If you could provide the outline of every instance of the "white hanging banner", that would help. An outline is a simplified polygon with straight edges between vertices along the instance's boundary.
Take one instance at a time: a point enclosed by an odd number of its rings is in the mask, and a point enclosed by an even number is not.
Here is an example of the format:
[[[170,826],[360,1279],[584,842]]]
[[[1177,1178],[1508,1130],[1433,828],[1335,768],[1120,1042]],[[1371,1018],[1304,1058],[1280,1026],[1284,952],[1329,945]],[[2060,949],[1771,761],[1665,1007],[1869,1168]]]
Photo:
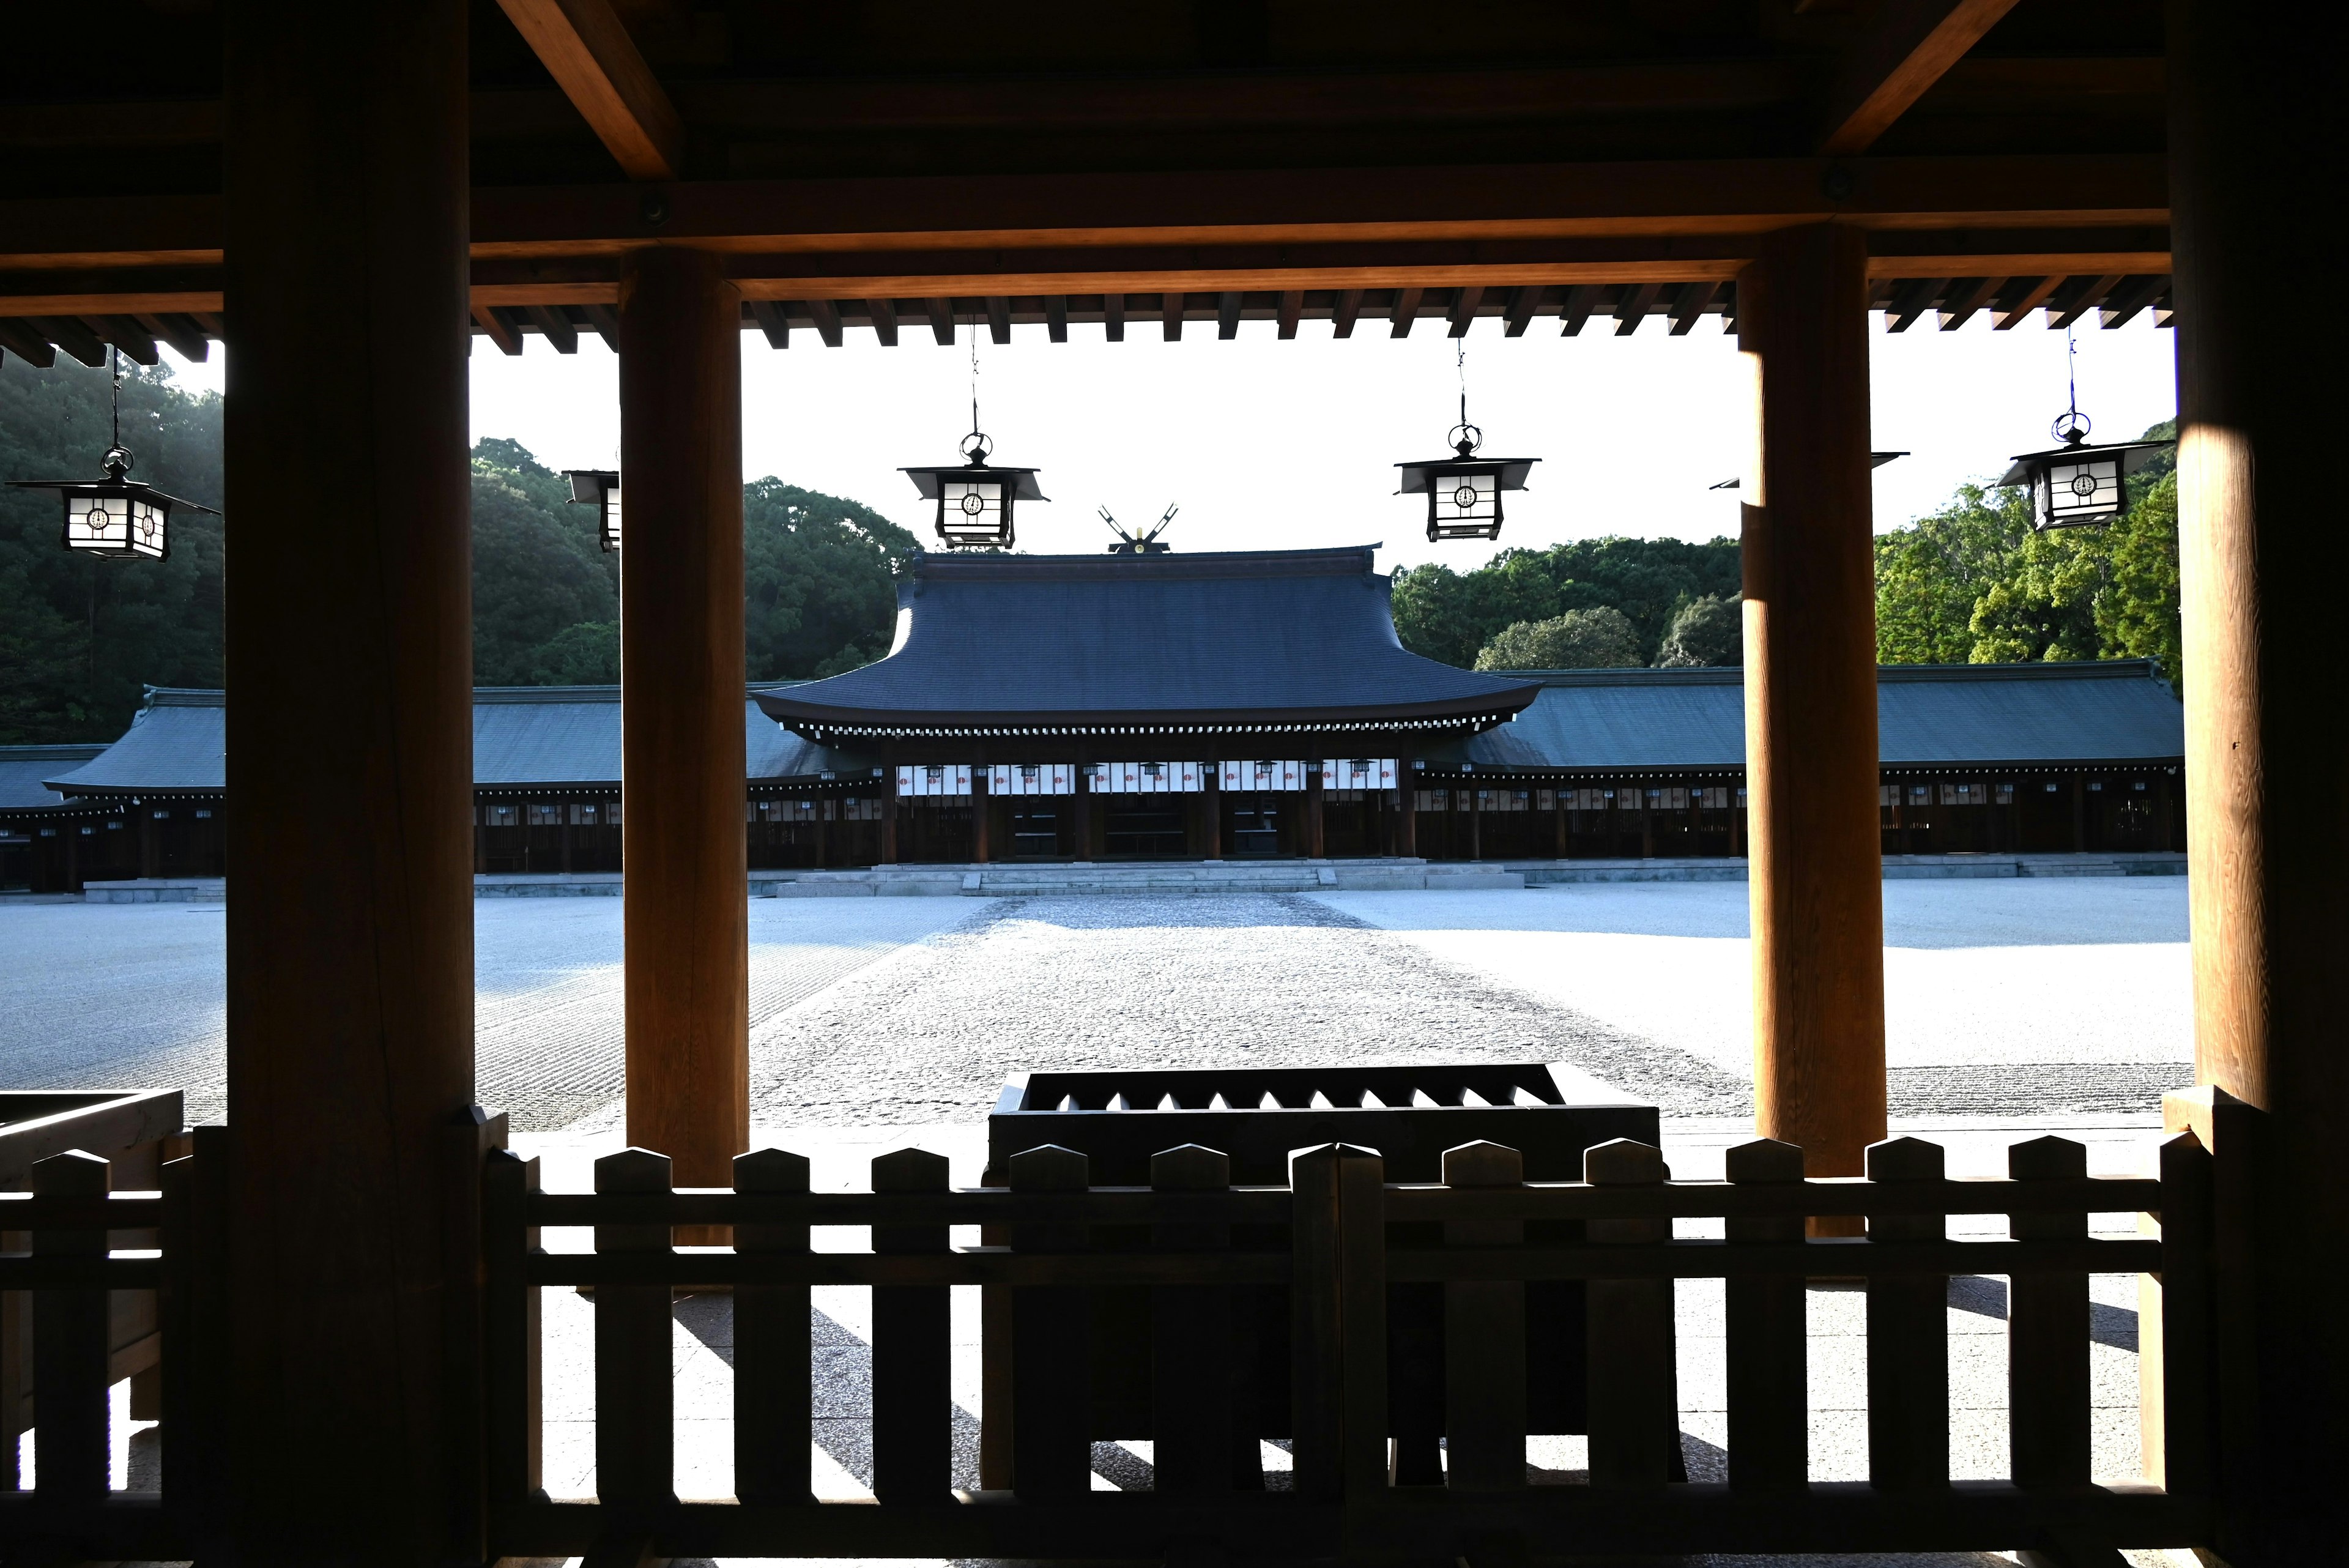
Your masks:
[[[1075,794],[1075,764],[1064,763],[1043,764],[993,764],[987,769],[990,794],[998,795],[1062,795]]]
[[[1398,759],[1324,759],[1321,764],[1324,787],[1328,789],[1392,789],[1396,787]]]
[[[902,796],[927,796],[968,795],[972,790],[972,768],[970,764],[913,764],[898,766],[896,771],[898,793]]]
[[[1089,765],[1091,789],[1099,794],[1148,794],[1196,793],[1204,789],[1203,763],[1196,762],[1123,762]]]
[[[1305,788],[1306,764],[1302,760],[1226,761],[1218,764],[1219,785],[1223,790],[1248,792],[1277,791],[1300,791]]]

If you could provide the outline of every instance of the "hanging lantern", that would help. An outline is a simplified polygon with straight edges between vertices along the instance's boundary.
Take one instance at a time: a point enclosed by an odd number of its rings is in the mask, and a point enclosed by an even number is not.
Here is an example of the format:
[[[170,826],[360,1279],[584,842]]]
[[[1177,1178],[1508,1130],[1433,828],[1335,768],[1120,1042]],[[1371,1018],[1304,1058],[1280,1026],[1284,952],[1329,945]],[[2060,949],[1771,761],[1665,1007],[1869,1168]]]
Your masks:
[[[989,466],[992,442],[976,429],[960,444],[967,462],[957,466],[905,468],[922,497],[936,502],[936,533],[949,548],[1009,548],[1015,541],[1015,505],[1019,500],[1043,501],[1033,469]]]
[[[2028,486],[2032,494],[2033,525],[2036,531],[2106,524],[2125,510],[2125,476],[2140,471],[2157,452],[2175,446],[2174,441],[2154,441],[2093,445],[2087,441],[2091,422],[2075,409],[2055,421],[2052,432],[2063,445],[2048,451],[2018,455],[1998,484],[2002,487]]]
[[[1455,340],[1455,369],[1460,379],[1460,421],[1447,434],[1445,441],[1454,449],[1450,458],[1399,463],[1402,482],[1397,494],[1425,493],[1428,499],[1426,535],[1430,542],[1459,538],[1497,539],[1504,522],[1504,492],[1523,489],[1535,459],[1481,459],[1475,455],[1483,441],[1482,430],[1467,421],[1464,341]]]
[[[600,470],[564,471],[571,489],[571,504],[593,504],[599,507],[599,544],[604,552],[617,552],[621,540],[621,504],[620,476],[617,472]]]
[[[1523,490],[1531,467],[1538,459],[1480,459],[1475,455],[1482,441],[1482,431],[1463,421],[1446,436],[1455,451],[1453,457],[1396,464],[1403,472],[1399,494],[1425,493],[1428,499],[1426,535],[1431,542],[1459,538],[1497,538],[1504,522],[1504,492]]]
[[[119,441],[119,368],[118,349],[114,372],[115,387],[114,440],[101,462],[104,477],[96,481],[11,481],[11,487],[56,491],[63,500],[62,545],[103,558],[169,560],[169,517],[174,506],[217,515],[214,509],[164,493],[127,476],[135,460]]]

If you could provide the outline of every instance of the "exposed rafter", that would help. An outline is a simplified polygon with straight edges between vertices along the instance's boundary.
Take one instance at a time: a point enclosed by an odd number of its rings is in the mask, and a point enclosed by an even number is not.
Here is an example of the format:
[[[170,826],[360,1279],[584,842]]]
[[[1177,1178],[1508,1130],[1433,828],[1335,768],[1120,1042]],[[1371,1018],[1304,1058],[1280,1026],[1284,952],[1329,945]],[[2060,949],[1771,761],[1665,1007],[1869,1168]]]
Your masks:
[[[2016,0],[1886,0],[1847,51],[1830,92],[1820,151],[1827,155],[1847,156],[1866,151],[2013,7]]]
[[[501,5],[530,47],[631,180],[672,181],[682,177],[686,137],[683,121],[607,0],[500,0]]]

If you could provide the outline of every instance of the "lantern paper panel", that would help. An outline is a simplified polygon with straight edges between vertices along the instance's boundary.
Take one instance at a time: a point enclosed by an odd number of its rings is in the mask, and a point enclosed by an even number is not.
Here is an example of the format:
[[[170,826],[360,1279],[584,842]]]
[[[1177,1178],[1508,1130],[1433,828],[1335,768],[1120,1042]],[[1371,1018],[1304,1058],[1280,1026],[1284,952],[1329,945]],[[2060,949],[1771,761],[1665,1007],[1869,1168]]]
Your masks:
[[[2035,507],[2046,527],[2075,525],[2117,516],[2122,510],[2121,458],[2116,454],[2048,463],[2033,486]]]
[[[621,475],[615,470],[570,470],[563,472],[571,490],[570,501],[575,504],[593,504],[598,507],[600,548],[606,553],[619,550],[621,539]]]
[[[164,559],[167,555],[165,532],[168,509],[154,500],[125,488],[115,493],[67,490],[65,493],[64,545],[68,548],[111,557]]]
[[[1227,791],[1254,792],[1300,791],[1305,788],[1306,765],[1302,760],[1225,761],[1218,764],[1219,787]]]
[[[1197,793],[1204,788],[1204,764],[1197,762],[1123,762],[1090,765],[1091,785],[1095,794],[1160,794]]]
[[[940,484],[936,530],[943,540],[954,545],[1009,543],[1011,536],[1003,515],[1005,485],[997,480],[944,480]]]
[[[896,773],[898,792],[901,796],[968,796],[972,792],[973,770],[971,764],[914,764],[898,766]]]
[[[990,794],[1024,796],[1065,795],[1075,794],[1075,763],[993,764],[988,770]]]
[[[1397,786],[1398,759],[1350,759],[1332,758],[1323,760],[1321,765],[1324,787],[1330,789],[1365,790],[1392,789]]]

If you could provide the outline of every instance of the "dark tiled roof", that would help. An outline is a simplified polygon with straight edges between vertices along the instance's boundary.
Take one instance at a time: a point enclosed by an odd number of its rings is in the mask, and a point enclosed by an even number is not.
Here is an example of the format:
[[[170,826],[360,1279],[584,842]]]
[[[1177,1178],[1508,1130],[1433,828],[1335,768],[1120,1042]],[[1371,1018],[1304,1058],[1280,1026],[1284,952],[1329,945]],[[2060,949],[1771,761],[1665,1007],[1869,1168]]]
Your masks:
[[[1886,766],[2167,760],[2183,756],[2182,705],[2147,659],[2073,663],[1883,667],[1878,673],[1879,756]],[[1544,684],[1540,696],[1514,722],[1467,742],[1455,754],[1479,767],[1605,768],[1741,767],[1744,762],[1743,671],[1733,669],[1528,671]]]
[[[1529,697],[1529,681],[1469,672],[1405,651],[1393,631],[1387,578],[1373,572],[1373,546],[1326,550],[1139,556],[916,556],[899,582],[899,645],[875,664],[762,697],[764,708],[784,722],[953,726],[1080,715],[1089,722],[1440,718],[1513,711]]]
[[[74,764],[93,759],[108,749],[102,744],[0,745],[0,810],[57,806],[61,797],[47,786],[47,779],[70,769]]]
[[[473,705],[475,787],[492,789],[616,786],[622,767],[618,687],[477,688]],[[218,793],[224,789],[225,707],[222,691],[155,688],[129,731],[110,748],[46,748],[57,758],[42,765],[37,781],[82,794]],[[868,759],[847,759],[781,730],[745,695],[744,714],[748,778],[761,780],[805,777],[871,765]],[[58,794],[44,787],[37,805],[57,805]],[[5,763],[0,763],[0,789],[6,788]]]

